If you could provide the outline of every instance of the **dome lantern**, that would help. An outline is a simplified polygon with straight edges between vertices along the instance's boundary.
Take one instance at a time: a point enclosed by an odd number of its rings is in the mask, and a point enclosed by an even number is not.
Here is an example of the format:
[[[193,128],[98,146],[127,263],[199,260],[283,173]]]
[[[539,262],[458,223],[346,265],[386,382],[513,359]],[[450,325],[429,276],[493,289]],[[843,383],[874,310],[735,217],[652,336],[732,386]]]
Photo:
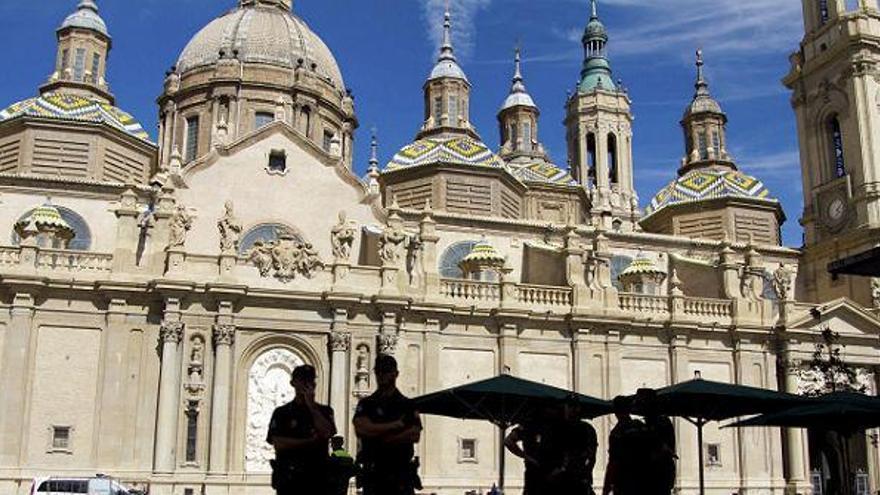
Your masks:
[[[685,145],[686,151],[679,174],[683,175],[691,170],[701,167],[713,166],[736,170],[736,166],[727,151],[726,132],[727,117],[717,100],[712,97],[709,86],[704,74],[703,50],[697,50],[696,55],[696,63],[697,75],[695,85],[695,93],[693,99],[686,109],[681,123],[685,136]]]
[[[293,0],[239,0],[240,6],[261,5],[273,6],[281,8],[288,11],[292,10],[293,6]]]
[[[659,268],[654,260],[639,252],[638,256],[626,269],[622,271],[618,278],[625,291],[635,293],[651,295],[661,295],[661,287],[667,276],[666,271]]]
[[[617,89],[607,55],[607,45],[609,38],[605,25],[601,22],[598,12],[598,0],[591,0],[591,16],[582,37],[582,42],[584,50],[584,61],[578,88],[580,93],[588,93],[598,89],[613,91]]]
[[[459,267],[463,273],[464,277],[471,280],[490,282],[497,282],[506,271],[506,257],[502,256],[484,237],[481,241],[475,244],[470,253],[459,262]]]
[[[43,248],[58,249],[66,249],[69,243],[75,236],[75,232],[62,217],[58,209],[50,204],[46,203],[30,212],[27,216],[15,224],[15,231],[21,239],[21,243],[25,245],[35,245]]]

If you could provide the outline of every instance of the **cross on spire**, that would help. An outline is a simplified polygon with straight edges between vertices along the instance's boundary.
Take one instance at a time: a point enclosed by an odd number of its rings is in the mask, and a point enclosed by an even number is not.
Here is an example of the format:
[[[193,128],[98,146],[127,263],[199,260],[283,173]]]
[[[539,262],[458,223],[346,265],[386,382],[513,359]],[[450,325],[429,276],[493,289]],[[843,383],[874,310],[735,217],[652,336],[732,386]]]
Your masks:
[[[696,56],[697,78],[695,86],[698,95],[709,95],[709,86],[707,81],[704,76],[704,67],[703,50],[699,48],[696,52]]]

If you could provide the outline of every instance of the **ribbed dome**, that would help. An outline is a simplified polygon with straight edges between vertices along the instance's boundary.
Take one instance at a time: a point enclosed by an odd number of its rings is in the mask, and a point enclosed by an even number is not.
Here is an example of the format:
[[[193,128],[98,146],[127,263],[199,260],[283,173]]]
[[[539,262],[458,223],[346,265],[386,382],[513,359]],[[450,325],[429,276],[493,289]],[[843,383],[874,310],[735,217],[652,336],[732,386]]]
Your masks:
[[[192,70],[217,63],[222,51],[225,57],[235,57],[245,63],[262,63],[290,69],[296,68],[300,62],[309,70],[314,63],[316,72],[341,90],[345,89],[343,77],[333,54],[323,41],[310,29],[304,21],[290,11],[271,5],[252,4],[241,6],[214,20],[193,37],[181,54],[177,63],[177,69],[182,74]]]
[[[94,30],[108,37],[109,35],[105,21],[100,17],[97,6],[93,0],[82,0],[79,4],[76,11],[68,16],[59,28],[59,30],[73,27],[78,28]]]
[[[667,207],[674,205],[723,198],[743,198],[776,202],[764,184],[758,179],[736,170],[722,169],[698,169],[687,173],[673,181],[657,193],[646,211],[646,216],[650,216]]]

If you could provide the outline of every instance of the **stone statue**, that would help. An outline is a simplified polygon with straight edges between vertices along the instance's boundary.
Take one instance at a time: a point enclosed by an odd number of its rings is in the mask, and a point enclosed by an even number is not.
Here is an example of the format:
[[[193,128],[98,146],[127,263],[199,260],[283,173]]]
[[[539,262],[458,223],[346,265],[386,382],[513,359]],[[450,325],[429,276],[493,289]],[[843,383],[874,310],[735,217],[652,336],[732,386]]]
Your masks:
[[[779,301],[787,301],[792,300],[794,295],[792,291],[793,285],[793,272],[786,264],[781,264],[774,273],[772,282],[773,284],[773,288]]]
[[[741,291],[743,298],[752,301],[757,301],[761,299],[763,295],[763,276],[756,273],[751,269],[746,268],[743,273],[741,280]]]
[[[871,278],[871,297],[874,310],[875,309],[880,309],[880,278]]]
[[[400,226],[387,226],[384,230],[379,240],[379,256],[384,265],[396,265],[399,261],[401,257],[401,251],[407,236],[406,231]]]
[[[204,345],[201,339],[197,338],[194,339],[192,344],[191,359],[190,358],[191,365],[202,365],[204,362]]]
[[[243,228],[241,223],[235,216],[233,210],[233,204],[230,200],[225,203],[225,211],[224,215],[218,222],[218,228],[220,232],[220,249],[222,254],[232,254],[237,253]]]
[[[357,347],[357,353],[355,370],[355,395],[365,395],[370,390],[370,369],[370,352],[368,347],[365,343]]]
[[[331,229],[331,241],[334,258],[338,261],[347,262],[350,260],[353,245],[357,232],[357,228],[354,222],[347,220],[347,216],[345,211],[339,211],[339,222]]]
[[[192,218],[186,210],[184,206],[180,205],[175,208],[170,220],[170,234],[169,238],[168,249],[183,248],[185,244],[187,235],[192,226]]]
[[[271,247],[266,245],[263,241],[256,241],[248,253],[248,261],[255,265],[258,269],[262,277],[268,277],[273,265],[273,260],[271,252]]]

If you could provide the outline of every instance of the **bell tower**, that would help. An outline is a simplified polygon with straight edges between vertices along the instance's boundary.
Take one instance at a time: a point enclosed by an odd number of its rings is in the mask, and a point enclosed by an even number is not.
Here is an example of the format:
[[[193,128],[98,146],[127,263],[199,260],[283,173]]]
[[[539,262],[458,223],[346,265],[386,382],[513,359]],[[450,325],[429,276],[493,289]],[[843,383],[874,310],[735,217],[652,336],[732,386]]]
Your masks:
[[[804,255],[799,279],[803,281],[804,297],[816,303],[846,296],[865,306],[872,306],[871,279],[843,275],[836,278],[827,272],[830,263],[864,253],[880,244],[880,106],[880,83],[877,78],[880,67],[880,50],[875,43],[875,35],[880,29],[880,14],[876,0],[858,0],[858,5],[847,9],[845,0],[803,0],[805,34],[799,50],[790,57],[791,70],[782,82],[793,92],[791,100],[796,116],[799,136],[804,202],[801,222],[804,228]]]
[[[625,230],[629,230],[639,219],[638,199],[633,182],[632,149],[632,124],[634,119],[630,109],[630,100],[625,90],[614,81],[607,53],[608,35],[606,28],[599,18],[597,0],[591,0],[591,16],[582,38],[584,60],[578,86],[566,103],[566,118],[568,153],[574,178],[587,190],[591,199],[590,216],[594,225],[609,229],[618,224]]]

